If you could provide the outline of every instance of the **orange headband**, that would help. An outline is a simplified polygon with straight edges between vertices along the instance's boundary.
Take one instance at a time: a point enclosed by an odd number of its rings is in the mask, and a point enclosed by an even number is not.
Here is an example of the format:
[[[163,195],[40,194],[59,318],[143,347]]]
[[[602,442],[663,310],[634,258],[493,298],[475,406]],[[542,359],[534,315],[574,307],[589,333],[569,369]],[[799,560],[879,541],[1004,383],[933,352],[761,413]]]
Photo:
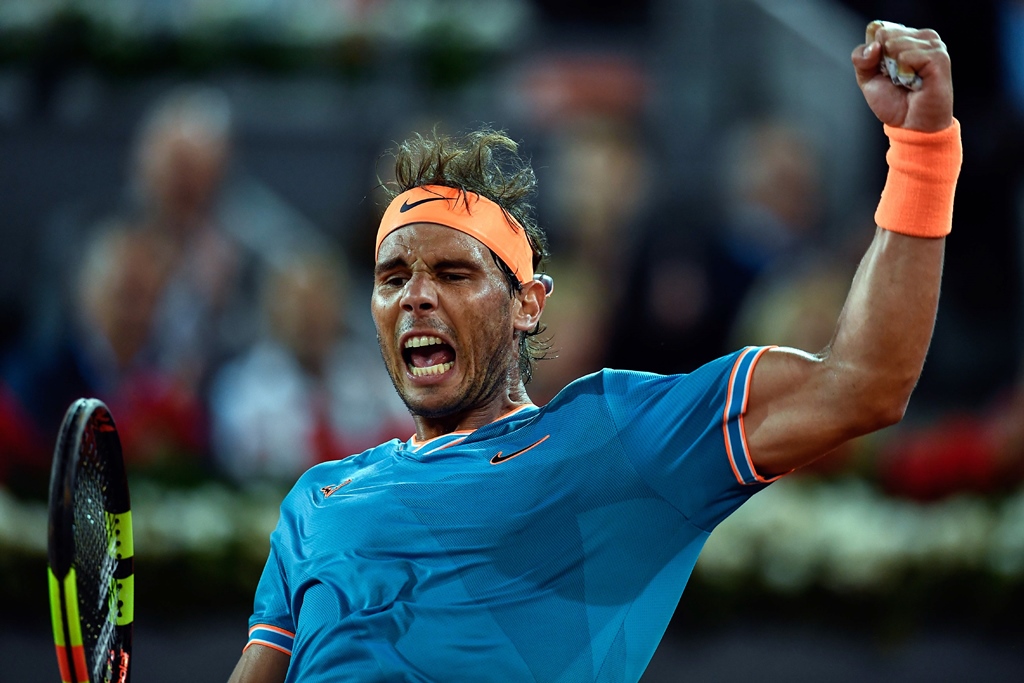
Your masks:
[[[411,189],[399,195],[390,203],[381,221],[376,240],[375,254],[379,254],[380,244],[390,233],[402,227],[417,223],[434,223],[455,229],[475,238],[488,247],[510,268],[523,285],[533,279],[533,252],[525,231],[516,220],[493,201],[478,194],[446,186],[426,185]]]

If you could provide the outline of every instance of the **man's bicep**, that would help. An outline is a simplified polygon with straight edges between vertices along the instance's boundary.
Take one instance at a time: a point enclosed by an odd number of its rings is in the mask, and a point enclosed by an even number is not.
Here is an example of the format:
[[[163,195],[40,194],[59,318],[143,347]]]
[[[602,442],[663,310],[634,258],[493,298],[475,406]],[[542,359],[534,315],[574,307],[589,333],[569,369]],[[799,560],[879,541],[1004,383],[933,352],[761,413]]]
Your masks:
[[[821,357],[797,349],[779,347],[769,350],[753,370],[747,409],[744,418],[744,429],[751,460],[759,475],[770,477],[780,475],[807,464],[834,449],[856,434],[848,433],[846,422],[836,418],[842,415],[845,396],[835,373]]]
[[[229,679],[229,683],[283,683],[286,676],[291,656],[277,649],[252,642],[244,651]]]

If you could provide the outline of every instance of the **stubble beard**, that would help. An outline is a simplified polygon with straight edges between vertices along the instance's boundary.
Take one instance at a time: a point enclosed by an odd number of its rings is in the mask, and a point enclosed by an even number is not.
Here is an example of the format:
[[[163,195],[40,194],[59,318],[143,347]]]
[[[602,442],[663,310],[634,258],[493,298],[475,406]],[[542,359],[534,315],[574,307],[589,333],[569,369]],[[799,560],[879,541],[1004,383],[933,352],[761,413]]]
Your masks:
[[[416,401],[404,390],[402,381],[406,372],[405,362],[399,353],[397,361],[384,355],[384,347],[380,343],[380,337],[378,332],[378,345],[393,385],[406,407],[413,416],[422,417],[426,419],[442,419],[465,413],[482,406],[511,391],[514,379],[513,370],[518,369],[518,357],[503,349],[497,348],[491,350],[486,370],[479,382],[471,382],[465,390],[456,393],[446,402],[440,405],[428,406]]]

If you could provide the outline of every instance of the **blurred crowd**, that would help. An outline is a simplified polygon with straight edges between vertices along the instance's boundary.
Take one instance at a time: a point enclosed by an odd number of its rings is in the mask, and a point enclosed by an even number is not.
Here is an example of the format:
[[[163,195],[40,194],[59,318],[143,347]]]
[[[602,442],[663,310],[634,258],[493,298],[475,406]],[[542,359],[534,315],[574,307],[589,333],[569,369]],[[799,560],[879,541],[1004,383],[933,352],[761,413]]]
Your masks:
[[[46,242],[32,323],[0,355],[0,485],[45,480],[56,430],[68,405],[81,395],[102,398],[112,408],[132,470],[170,477],[217,477],[243,484],[258,480],[291,481],[312,464],[353,454],[390,438],[408,439],[414,428],[384,369],[367,318],[362,254],[354,255],[235,163],[234,112],[224,91],[187,84],[165,93],[138,123],[121,205],[75,234]],[[871,201],[840,226],[828,225],[825,150],[808,130],[784,116],[753,115],[728,127],[710,162],[717,194],[698,204],[662,186],[658,168],[664,163],[649,121],[636,109],[643,81],[620,72],[563,92],[583,99],[552,104],[531,124],[544,152],[538,208],[552,243],[555,290],[543,317],[551,347],[528,390],[535,403],[544,404],[570,380],[605,366],[666,373],[690,371],[701,363],[746,344],[779,344],[817,352],[828,344],[858,259],[874,232]],[[1005,381],[985,402],[930,414],[836,453],[812,470],[819,475],[854,470],[875,478],[890,492],[927,501],[963,490],[997,493],[1024,480],[1024,385],[1008,367]],[[1022,149],[1024,67],[1010,71],[999,120],[965,125],[966,160],[950,259],[966,259],[954,242],[985,207],[1014,244],[1023,228],[1024,166],[1010,151]],[[955,343],[975,332],[956,315],[973,305],[959,267],[948,283],[949,296],[925,376],[954,366],[965,356]],[[1007,21],[1024,28],[1024,3],[999,3]],[[1024,55],[1024,35],[1018,30],[1002,37],[1007,54]],[[967,47],[947,37],[957,48],[957,76],[973,70]],[[1004,291],[1022,289],[1015,271],[1002,273]],[[998,202],[978,187],[991,187],[987,173],[999,174]],[[864,3],[856,8],[879,17],[891,3]],[[971,165],[985,153],[1006,166]],[[960,118],[975,114],[967,97]]]
[[[40,311],[23,337],[3,359],[0,392],[0,478],[37,477],[47,469],[54,438],[66,408],[78,397],[95,396],[107,402],[116,418],[130,468],[171,477],[223,476],[239,482],[262,479],[289,480],[315,463],[354,454],[390,438],[408,438],[414,428],[378,359],[374,338],[359,334],[349,317],[349,284],[345,255],[295,213],[283,210],[280,200],[263,207],[269,192],[254,193],[232,179],[232,111],[224,93],[204,86],[180,86],[159,99],[141,123],[132,154],[123,207],[44,256],[62,276],[46,284],[61,291],[40,294],[40,306],[51,304],[53,311]]]

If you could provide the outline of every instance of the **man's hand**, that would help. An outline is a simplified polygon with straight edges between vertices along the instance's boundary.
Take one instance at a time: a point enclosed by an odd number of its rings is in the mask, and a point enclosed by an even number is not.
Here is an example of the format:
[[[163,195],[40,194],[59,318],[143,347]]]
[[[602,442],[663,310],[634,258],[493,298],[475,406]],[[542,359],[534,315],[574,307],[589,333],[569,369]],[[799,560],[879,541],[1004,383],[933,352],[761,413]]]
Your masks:
[[[949,56],[945,45],[935,31],[928,29],[915,29],[887,22],[875,21],[867,26],[865,43],[858,46],[851,55],[858,83],[869,106],[880,121],[891,126],[927,132],[941,131],[952,124],[953,91]],[[916,72],[921,80],[921,89],[913,90],[896,84],[880,68],[884,56],[895,60],[901,73]]]

